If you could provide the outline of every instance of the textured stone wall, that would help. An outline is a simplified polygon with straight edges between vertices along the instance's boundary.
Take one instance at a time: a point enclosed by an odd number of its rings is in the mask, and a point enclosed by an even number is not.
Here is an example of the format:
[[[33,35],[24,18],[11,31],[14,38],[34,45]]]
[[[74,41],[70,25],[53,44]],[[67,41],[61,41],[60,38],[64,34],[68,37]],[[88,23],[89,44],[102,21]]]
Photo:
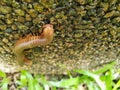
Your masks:
[[[18,71],[22,69],[25,69],[35,73],[43,73],[52,74],[67,73],[67,71],[75,69],[95,69],[100,67],[110,62],[115,60],[117,63],[115,68],[120,68],[120,11],[120,1],[118,0],[61,0],[0,0],[0,57],[1,67],[0,69],[6,72],[13,72]],[[41,31],[43,25],[49,23],[54,24],[55,33],[54,40],[48,45],[40,47],[39,46],[31,49],[25,53],[33,62],[33,66],[29,67],[25,65],[21,67],[17,64],[16,57],[13,52],[14,44],[17,40],[29,34],[36,35]]]

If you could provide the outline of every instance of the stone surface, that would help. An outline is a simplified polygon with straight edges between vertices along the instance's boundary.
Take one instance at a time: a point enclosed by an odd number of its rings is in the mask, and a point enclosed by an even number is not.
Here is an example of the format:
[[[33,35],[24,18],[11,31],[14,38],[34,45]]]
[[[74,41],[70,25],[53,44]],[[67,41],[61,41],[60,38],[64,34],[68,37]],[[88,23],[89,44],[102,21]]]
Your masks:
[[[75,69],[88,69],[93,70],[99,68],[104,65],[112,61],[117,61],[115,68],[120,68],[120,17],[119,19],[120,13],[120,4],[119,0],[103,1],[102,2],[95,0],[96,1],[86,0],[71,0],[60,2],[58,0],[55,2],[52,0],[42,2],[31,0],[20,1],[0,0],[0,39],[1,40],[0,45],[0,66],[1,66],[0,70],[7,72],[16,72],[22,69],[28,70],[33,73],[54,74],[67,74],[67,70],[68,71]],[[45,46],[32,48],[29,52],[24,53],[33,61],[33,65],[30,67],[23,65],[22,67],[17,64],[16,57],[13,52],[14,44],[18,39],[23,38],[28,34],[36,35],[42,31],[42,25],[49,23],[54,25],[55,32],[54,39],[50,44]]]

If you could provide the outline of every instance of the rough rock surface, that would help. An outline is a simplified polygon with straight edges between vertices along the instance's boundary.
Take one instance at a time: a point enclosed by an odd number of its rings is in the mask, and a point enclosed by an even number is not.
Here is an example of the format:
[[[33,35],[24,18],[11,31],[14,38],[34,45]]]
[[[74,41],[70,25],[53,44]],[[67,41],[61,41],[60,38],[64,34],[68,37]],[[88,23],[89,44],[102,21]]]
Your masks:
[[[97,0],[65,0],[61,1],[57,0],[51,0],[47,1],[47,0],[42,1],[42,0],[36,1],[38,0],[17,0],[19,1],[11,0],[1,0],[0,3],[0,42],[0,70],[7,72],[16,72],[22,69],[30,70],[28,71],[35,73],[55,74],[59,74],[63,73],[65,74],[69,71],[75,69],[88,69],[92,70],[100,67],[110,62],[115,60],[117,62],[115,68],[120,68],[120,0],[102,0],[101,2]],[[12,50],[14,48],[14,44],[18,39],[23,37],[29,34],[35,34],[41,32],[41,28],[43,24],[48,24],[46,23],[50,23],[54,25],[55,33],[54,40],[48,45],[40,47],[39,46],[32,49],[25,54],[33,61],[33,65],[30,67],[23,65],[22,67],[17,64],[16,58]]]

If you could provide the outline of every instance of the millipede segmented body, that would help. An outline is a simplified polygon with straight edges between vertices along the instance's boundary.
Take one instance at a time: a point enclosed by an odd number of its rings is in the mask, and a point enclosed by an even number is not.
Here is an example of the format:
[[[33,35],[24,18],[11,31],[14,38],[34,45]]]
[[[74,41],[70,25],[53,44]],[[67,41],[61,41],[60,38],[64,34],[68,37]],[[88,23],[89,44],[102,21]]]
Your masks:
[[[51,24],[47,24],[43,26],[43,31],[40,35],[34,36],[32,35],[28,35],[24,38],[20,39],[15,43],[14,50],[13,50],[15,54],[17,57],[17,59],[20,65],[24,64],[25,63],[31,65],[32,63],[31,59],[30,61],[26,56],[25,58],[24,51],[24,50],[38,46],[41,46],[49,44],[53,39],[54,34],[54,30],[52,25]]]

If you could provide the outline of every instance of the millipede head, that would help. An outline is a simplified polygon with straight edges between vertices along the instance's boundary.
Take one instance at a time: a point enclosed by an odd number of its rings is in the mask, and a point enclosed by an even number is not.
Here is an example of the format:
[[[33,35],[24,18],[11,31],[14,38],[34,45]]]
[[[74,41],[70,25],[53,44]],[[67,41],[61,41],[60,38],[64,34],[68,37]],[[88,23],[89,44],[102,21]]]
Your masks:
[[[44,28],[48,28],[47,27],[53,28],[53,25],[51,24],[46,24],[42,27]]]

